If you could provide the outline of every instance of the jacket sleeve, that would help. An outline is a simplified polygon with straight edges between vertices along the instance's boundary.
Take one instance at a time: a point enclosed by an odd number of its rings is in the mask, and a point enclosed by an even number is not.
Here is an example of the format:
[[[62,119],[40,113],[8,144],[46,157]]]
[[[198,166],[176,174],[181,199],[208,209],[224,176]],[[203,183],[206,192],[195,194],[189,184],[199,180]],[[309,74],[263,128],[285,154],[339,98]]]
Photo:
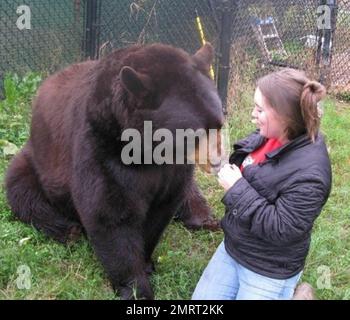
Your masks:
[[[274,203],[270,203],[267,199],[263,197],[242,177],[229,189],[222,200],[226,207],[228,212],[249,226],[252,233],[256,236],[274,244],[286,245],[302,238],[312,229],[313,223],[316,218],[319,214],[328,197],[329,191],[319,178],[314,175],[302,175],[297,178],[286,188],[282,191]]]

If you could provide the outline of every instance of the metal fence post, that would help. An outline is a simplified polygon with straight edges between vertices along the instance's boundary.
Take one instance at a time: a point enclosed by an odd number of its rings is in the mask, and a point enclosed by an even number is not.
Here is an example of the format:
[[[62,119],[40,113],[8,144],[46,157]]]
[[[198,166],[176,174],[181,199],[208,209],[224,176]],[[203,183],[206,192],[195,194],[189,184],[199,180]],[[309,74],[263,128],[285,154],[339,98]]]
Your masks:
[[[85,24],[85,31],[84,52],[86,58],[94,59],[98,59],[99,49],[99,31],[100,9],[99,11],[100,5],[100,0],[86,0]]]
[[[221,22],[219,42],[219,47],[218,76],[217,81],[218,91],[222,102],[223,112],[225,116],[227,113],[227,97],[229,76],[230,66],[230,54],[232,34],[233,19],[234,17],[233,11],[236,4],[236,0],[222,0],[222,4],[221,8],[222,12],[221,17]]]
[[[316,60],[317,64],[321,63],[320,70],[320,82],[328,86],[329,85],[331,69],[332,54],[334,45],[335,38],[335,34],[337,15],[337,5],[336,0],[321,0],[321,5],[325,5],[329,6],[330,10],[330,18],[331,20],[330,29],[325,29],[319,30],[318,35],[318,48]]]

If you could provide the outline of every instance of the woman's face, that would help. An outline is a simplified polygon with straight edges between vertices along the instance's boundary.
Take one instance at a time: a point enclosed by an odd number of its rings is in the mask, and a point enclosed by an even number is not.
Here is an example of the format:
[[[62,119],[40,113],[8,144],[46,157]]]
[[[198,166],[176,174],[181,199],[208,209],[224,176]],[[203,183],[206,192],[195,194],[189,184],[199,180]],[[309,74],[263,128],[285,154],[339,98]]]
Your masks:
[[[285,137],[285,126],[282,120],[278,115],[275,110],[270,107],[268,102],[261,92],[258,87],[255,92],[254,99],[254,108],[252,114],[252,122],[255,123],[260,130],[261,135],[267,138],[274,138],[278,139],[282,142],[286,140]]]

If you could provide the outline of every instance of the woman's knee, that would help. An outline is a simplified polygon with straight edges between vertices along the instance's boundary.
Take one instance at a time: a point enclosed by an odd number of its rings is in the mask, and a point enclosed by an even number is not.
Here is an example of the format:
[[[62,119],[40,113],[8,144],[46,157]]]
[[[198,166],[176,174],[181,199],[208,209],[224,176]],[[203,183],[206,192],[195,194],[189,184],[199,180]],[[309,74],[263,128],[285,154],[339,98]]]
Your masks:
[[[238,289],[238,283],[237,272],[234,260],[227,254],[223,243],[221,243],[205,269],[197,285],[192,297],[193,300],[217,300],[234,299]]]
[[[240,266],[239,278],[239,282],[240,286],[237,295],[237,300],[279,300],[283,299],[287,300],[292,298],[294,290],[296,286],[300,276],[295,276],[289,279],[275,279],[258,274],[245,268]]]

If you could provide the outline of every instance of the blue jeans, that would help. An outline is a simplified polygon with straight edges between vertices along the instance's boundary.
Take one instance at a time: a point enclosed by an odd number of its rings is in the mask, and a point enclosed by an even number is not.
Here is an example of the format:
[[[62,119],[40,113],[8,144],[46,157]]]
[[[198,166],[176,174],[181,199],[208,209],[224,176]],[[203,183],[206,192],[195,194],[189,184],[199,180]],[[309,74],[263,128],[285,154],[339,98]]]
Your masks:
[[[192,300],[277,300],[281,299],[287,300],[292,298],[294,293],[295,288],[302,274],[302,272],[286,280],[274,279],[261,275],[249,270],[241,265],[236,261],[226,252],[224,242],[222,242],[217,249],[203,273],[193,293]]]

